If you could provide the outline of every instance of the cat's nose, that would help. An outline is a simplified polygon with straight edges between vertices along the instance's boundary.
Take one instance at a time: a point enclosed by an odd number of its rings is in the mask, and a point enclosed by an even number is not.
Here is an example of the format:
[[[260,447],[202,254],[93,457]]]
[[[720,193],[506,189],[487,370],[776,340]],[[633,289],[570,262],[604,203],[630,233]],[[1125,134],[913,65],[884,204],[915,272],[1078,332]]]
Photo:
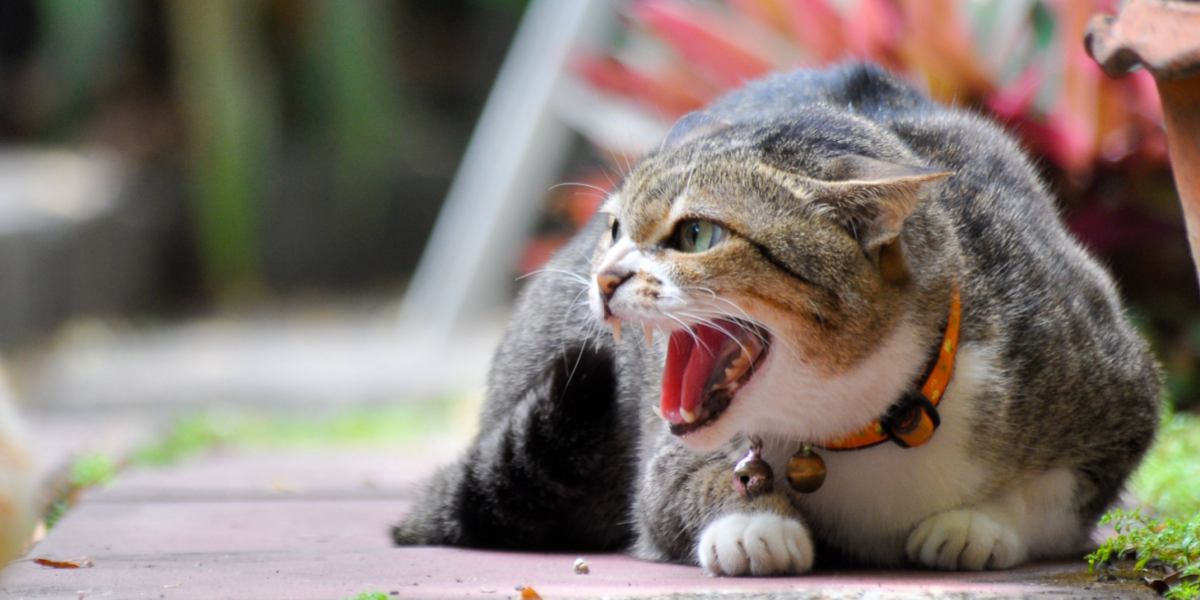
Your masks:
[[[625,272],[605,271],[596,275],[596,282],[602,299],[607,307],[607,303],[620,285],[632,277],[633,272]]]

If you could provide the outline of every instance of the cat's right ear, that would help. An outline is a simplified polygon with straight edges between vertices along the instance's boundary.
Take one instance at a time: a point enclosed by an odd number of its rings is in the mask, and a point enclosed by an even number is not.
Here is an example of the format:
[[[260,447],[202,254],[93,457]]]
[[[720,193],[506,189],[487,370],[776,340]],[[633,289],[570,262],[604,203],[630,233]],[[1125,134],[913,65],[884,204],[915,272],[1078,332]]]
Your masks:
[[[719,119],[704,111],[694,111],[679,119],[670,129],[660,146],[660,151],[676,148],[689,142],[715,133],[729,127],[732,123]]]
[[[924,167],[894,163],[857,155],[847,155],[830,160],[826,166],[825,176],[830,179],[810,182],[809,190],[814,201],[826,205],[858,237],[864,248],[870,252],[898,236],[905,220],[915,209],[924,196],[927,186],[951,176],[951,172]]]

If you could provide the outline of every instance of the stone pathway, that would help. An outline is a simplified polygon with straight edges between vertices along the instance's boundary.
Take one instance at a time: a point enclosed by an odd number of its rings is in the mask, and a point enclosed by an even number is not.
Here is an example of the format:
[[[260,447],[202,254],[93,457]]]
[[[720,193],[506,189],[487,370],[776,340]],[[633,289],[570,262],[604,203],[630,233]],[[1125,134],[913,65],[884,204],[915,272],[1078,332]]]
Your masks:
[[[976,574],[949,574],[925,571],[827,572],[797,578],[717,579],[704,576],[698,568],[640,562],[620,555],[583,554],[591,573],[576,575],[572,567],[576,555],[489,552],[441,548],[393,548],[386,527],[404,512],[413,498],[414,484],[431,469],[431,457],[452,457],[454,443],[442,442],[441,447],[283,451],[241,450],[213,452],[168,468],[135,467],[123,473],[108,487],[89,493],[29,555],[64,560],[89,558],[93,567],[55,570],[24,560],[11,565],[0,577],[0,598],[113,598],[344,599],[369,591],[405,598],[520,598],[519,587],[530,586],[544,598],[648,598],[652,597],[727,598],[799,597],[804,598],[1111,597],[1118,595],[1152,598],[1154,594],[1139,586],[1097,583],[1079,563],[1040,564],[1014,571]]]
[[[1081,563],[1039,564],[1008,572],[953,574],[924,571],[825,572],[795,578],[719,579],[704,576],[698,568],[641,562],[623,556],[584,554],[591,573],[574,574],[574,554],[503,553],[441,548],[393,548],[387,530],[410,506],[418,482],[438,463],[453,459],[466,437],[438,432],[435,436],[386,447],[261,448],[219,447],[166,467],[131,466],[105,487],[89,491],[29,554],[0,573],[0,599],[84,599],[107,598],[344,599],[372,591],[400,598],[521,598],[520,587],[530,586],[543,598],[761,598],[1156,597],[1148,589],[1132,584],[1097,583]],[[289,414],[308,414],[319,395],[341,390],[340,398],[418,397],[450,382],[462,389],[478,389],[490,344],[478,341],[458,350],[433,352],[421,341],[389,349],[388,334],[362,320],[347,328],[321,320],[306,334],[287,322],[252,330],[223,323],[78,345],[54,355],[40,374],[24,382],[41,458],[59,471],[71,455],[99,450],[116,457],[154,437],[173,415],[199,407],[250,403]],[[32,561],[39,556],[58,560],[89,559],[90,568],[50,569]],[[411,373],[418,388],[405,390],[406,373]],[[457,356],[459,364],[447,366],[438,356]],[[139,385],[120,385],[136,377]]]

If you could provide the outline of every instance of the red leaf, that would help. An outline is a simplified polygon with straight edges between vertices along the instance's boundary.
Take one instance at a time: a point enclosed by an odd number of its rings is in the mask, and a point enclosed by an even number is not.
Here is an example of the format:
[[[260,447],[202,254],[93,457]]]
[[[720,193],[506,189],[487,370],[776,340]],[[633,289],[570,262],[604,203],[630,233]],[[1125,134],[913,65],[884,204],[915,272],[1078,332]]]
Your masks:
[[[846,46],[845,33],[846,23],[840,14],[824,0],[789,0],[784,3],[789,19],[793,39],[812,54],[814,58],[823,63],[835,60],[844,54]]]
[[[685,3],[668,0],[647,0],[634,5],[634,16],[670,45],[693,67],[724,87],[733,87],[770,71],[774,65],[769,52],[764,48],[756,47],[755,39],[746,35],[717,15]]]
[[[606,57],[580,57],[573,62],[573,69],[599,90],[630,99],[645,105],[671,119],[701,107],[712,97],[713,92],[701,93],[692,86],[681,85],[668,75],[654,76],[640,72],[612,58]]]

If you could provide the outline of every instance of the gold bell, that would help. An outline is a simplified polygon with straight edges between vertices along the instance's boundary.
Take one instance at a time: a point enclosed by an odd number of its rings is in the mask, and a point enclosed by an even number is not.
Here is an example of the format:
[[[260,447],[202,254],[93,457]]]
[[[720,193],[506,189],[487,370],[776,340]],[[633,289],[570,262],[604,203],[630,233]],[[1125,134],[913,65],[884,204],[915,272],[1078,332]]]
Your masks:
[[[822,457],[813,451],[811,445],[805,444],[800,450],[789,459],[787,466],[787,479],[793,490],[802,493],[811,493],[817,491],[823,484],[826,474],[826,468]]]
[[[733,486],[740,496],[748,500],[769,493],[773,490],[774,475],[770,466],[761,456],[761,442],[756,440],[751,445],[746,456],[736,464],[733,476]]]

